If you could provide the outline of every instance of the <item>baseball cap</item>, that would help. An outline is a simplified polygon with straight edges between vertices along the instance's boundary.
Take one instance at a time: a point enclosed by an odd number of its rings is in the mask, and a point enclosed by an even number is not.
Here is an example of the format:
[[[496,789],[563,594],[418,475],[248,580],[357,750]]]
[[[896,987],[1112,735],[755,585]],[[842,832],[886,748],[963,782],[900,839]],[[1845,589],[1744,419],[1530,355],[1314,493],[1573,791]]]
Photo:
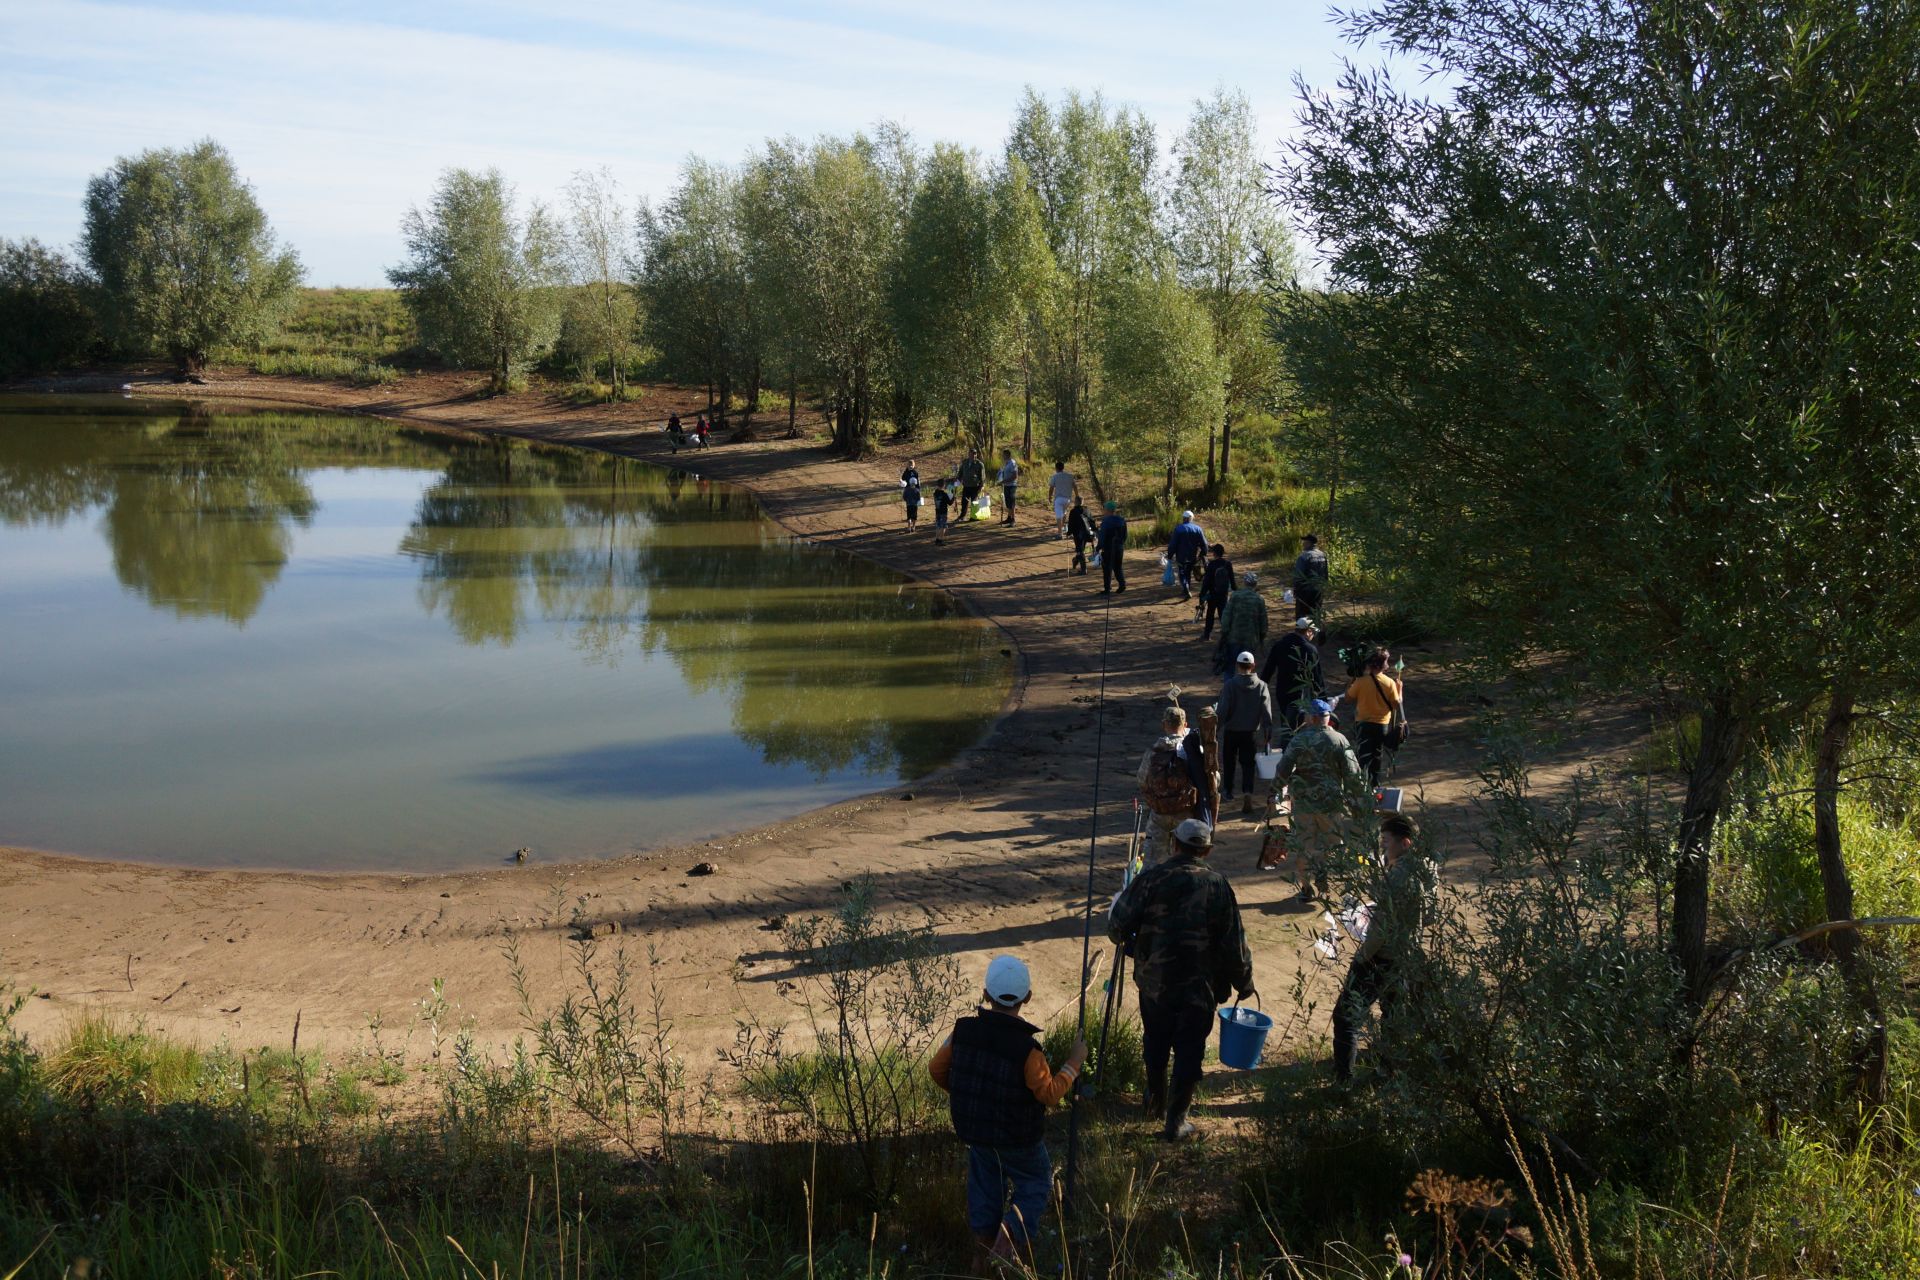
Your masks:
[[[1107,500],[1105,504],[1105,509],[1109,511],[1117,511],[1118,505],[1117,500]]]
[[[1322,715],[1331,715],[1334,709],[1334,703],[1323,699],[1315,699],[1312,704],[1312,709],[1315,714]]]
[[[1297,617],[1294,624],[1296,628],[1303,630],[1311,628],[1314,624],[1314,620],[1310,617],[1306,616]]]
[[[1212,843],[1212,829],[1210,825],[1198,819],[1189,818],[1178,824],[1173,833],[1174,838],[1181,843],[1195,846],[1210,847]]]
[[[1253,654],[1249,651],[1241,651],[1236,658],[1236,663],[1250,665],[1254,664],[1256,660]]]
[[[1002,955],[994,958],[988,966],[984,985],[986,993],[995,1003],[1009,1007],[1021,1004],[1031,993],[1031,980],[1027,966],[1019,958],[1009,955]]]
[[[1194,518],[1194,512],[1190,510],[1186,510],[1182,512],[1181,520],[1185,522],[1191,522]]]

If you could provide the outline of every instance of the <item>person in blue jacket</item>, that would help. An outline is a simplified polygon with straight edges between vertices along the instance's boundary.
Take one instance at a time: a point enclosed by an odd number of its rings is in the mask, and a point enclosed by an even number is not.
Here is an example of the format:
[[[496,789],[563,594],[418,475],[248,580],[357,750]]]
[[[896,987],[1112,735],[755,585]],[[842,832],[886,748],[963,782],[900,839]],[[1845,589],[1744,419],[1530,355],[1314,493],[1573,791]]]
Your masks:
[[[1119,512],[1117,501],[1110,500],[1105,503],[1106,513],[1100,524],[1097,536],[1097,546],[1100,557],[1103,576],[1103,595],[1113,593],[1114,583],[1118,582],[1118,593],[1124,593],[1126,589],[1123,559],[1128,533],[1128,522]]]
[[[1207,539],[1202,529],[1195,521],[1194,512],[1187,510],[1182,513],[1181,522],[1174,528],[1167,545],[1167,555],[1176,568],[1177,581],[1182,591],[1182,602],[1192,599],[1192,581],[1195,568],[1207,549]]]

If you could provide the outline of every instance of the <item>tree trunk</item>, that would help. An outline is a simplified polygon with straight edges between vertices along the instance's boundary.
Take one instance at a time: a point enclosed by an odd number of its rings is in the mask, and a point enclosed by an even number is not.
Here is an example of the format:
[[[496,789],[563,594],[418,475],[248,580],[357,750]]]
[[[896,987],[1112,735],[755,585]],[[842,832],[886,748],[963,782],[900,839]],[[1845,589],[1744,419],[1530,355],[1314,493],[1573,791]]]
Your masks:
[[[1827,919],[1833,921],[1854,919],[1853,887],[1845,864],[1838,810],[1842,762],[1854,722],[1855,695],[1850,677],[1833,685],[1816,750],[1813,777],[1814,842],[1821,875]],[[1826,935],[1850,993],[1868,1017],[1865,1032],[1855,1054],[1856,1086],[1869,1107],[1884,1104],[1887,1096],[1888,1043],[1886,1025],[1871,970],[1862,957],[1859,934],[1854,929],[1841,929]]]
[[[1208,438],[1207,469],[1206,489],[1209,495],[1217,494],[1218,478],[1216,468],[1216,432],[1210,422]]]
[[[1023,376],[1024,421],[1023,451],[1028,460],[1032,458],[1032,395],[1031,376]]]
[[[1230,459],[1232,418],[1230,414],[1224,414],[1222,423],[1220,449],[1219,482],[1224,485],[1230,470]]]
[[[1696,1011],[1705,1005],[1706,956],[1711,852],[1714,829],[1727,801],[1731,777],[1745,737],[1746,721],[1732,709],[1730,696],[1716,693],[1701,706],[1699,743],[1688,772],[1687,789],[1681,815],[1673,891],[1674,899],[1672,948],[1683,973],[1689,1006]]]
[[[798,396],[797,377],[797,361],[790,367],[789,376],[789,396],[788,435],[789,439],[797,438],[797,400]]]

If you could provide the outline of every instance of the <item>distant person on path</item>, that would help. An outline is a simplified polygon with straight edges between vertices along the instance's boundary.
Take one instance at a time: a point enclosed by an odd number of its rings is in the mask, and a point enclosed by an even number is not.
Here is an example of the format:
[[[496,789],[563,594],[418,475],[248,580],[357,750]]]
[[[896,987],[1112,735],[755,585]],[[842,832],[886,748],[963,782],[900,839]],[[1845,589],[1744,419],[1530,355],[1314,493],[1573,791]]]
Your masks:
[[[917,528],[918,513],[922,502],[922,491],[917,472],[909,471],[911,478],[903,481],[902,495],[905,507],[906,526],[910,531]]]
[[[1055,471],[1049,480],[1049,491],[1056,520],[1056,538],[1066,537],[1066,523],[1070,506],[1077,505],[1078,491],[1076,478],[1065,469],[1065,460],[1058,460]]]
[[[1353,707],[1357,740],[1357,754],[1371,788],[1379,788],[1390,772],[1393,757],[1404,734],[1403,681],[1388,673],[1389,651],[1383,648],[1375,651],[1368,659],[1362,674],[1351,683],[1342,700]]]
[[[1126,590],[1123,557],[1128,534],[1128,525],[1124,516],[1120,514],[1117,501],[1107,500],[1106,513],[1099,527],[1097,537],[1103,577],[1102,595],[1114,592],[1114,583],[1118,583],[1117,591],[1123,594]]]
[[[1189,731],[1186,740],[1186,748],[1190,756],[1198,760],[1205,783],[1204,793],[1195,814],[1211,825],[1217,825],[1221,809],[1220,784],[1220,734],[1217,710],[1212,704],[1205,704],[1197,712],[1197,726]]]
[[[1234,797],[1236,769],[1242,784],[1242,813],[1253,813],[1255,808],[1254,796],[1259,787],[1254,756],[1270,742],[1272,729],[1271,696],[1267,686],[1254,672],[1254,654],[1244,651],[1237,655],[1235,675],[1228,680],[1218,711],[1222,740],[1222,764],[1221,803],[1230,804]]]
[[[1308,532],[1302,539],[1303,549],[1294,561],[1291,584],[1297,616],[1321,617],[1329,573],[1327,555],[1319,549],[1317,535]]]
[[[939,545],[945,544],[950,515],[950,507],[953,501],[952,481],[943,477],[935,484],[934,493],[935,542]]]
[[[1413,849],[1416,831],[1410,818],[1394,813],[1381,820],[1384,873],[1361,943],[1332,1009],[1333,1071],[1338,1082],[1350,1082],[1357,1055],[1357,1032],[1375,1001],[1379,1002],[1383,1024],[1390,1016],[1396,990],[1392,980],[1397,962],[1409,956],[1419,944],[1419,936],[1432,886],[1426,860]]]
[[[1293,629],[1274,643],[1260,672],[1275,696],[1275,720],[1284,723],[1289,731],[1297,729],[1314,701],[1326,699],[1327,693],[1314,623],[1311,617],[1296,618]]]
[[[984,467],[977,448],[970,448],[967,457],[959,464],[958,475],[962,490],[962,519],[971,519],[974,505],[983,488],[985,476]]]
[[[1160,736],[1143,754],[1136,773],[1141,801],[1148,812],[1146,858],[1150,865],[1171,856],[1172,831],[1182,822],[1196,816],[1196,810],[1210,789],[1204,771],[1204,761],[1188,749],[1189,736],[1185,711],[1175,704],[1163,711]]]
[[[1316,892],[1323,900],[1329,893],[1327,862],[1343,838],[1344,818],[1362,786],[1363,774],[1349,739],[1328,725],[1333,704],[1319,699],[1309,706],[1303,724],[1293,735],[1279,761],[1274,782],[1276,787],[1287,786],[1292,803],[1293,831],[1299,842],[1296,863],[1300,901],[1311,901]]]
[[[680,420],[676,413],[669,417],[666,429],[670,444],[670,453],[677,454],[678,450],[686,445],[686,436]]]
[[[1243,1000],[1255,996],[1251,961],[1237,901],[1227,880],[1206,864],[1213,845],[1210,826],[1192,819],[1175,829],[1175,857],[1140,874],[1115,902],[1108,922],[1110,939],[1123,945],[1135,964],[1147,1081],[1144,1107],[1151,1119],[1164,1119],[1163,1137],[1174,1142],[1190,1137],[1194,1131],[1188,1117],[1218,1005],[1233,993]]]
[[[1258,575],[1250,571],[1241,574],[1241,585],[1228,599],[1222,613],[1214,670],[1221,675],[1231,670],[1234,655],[1242,651],[1261,652],[1265,649],[1268,630],[1268,615],[1266,605],[1258,590]]]
[[[903,486],[909,483],[919,485],[920,477],[915,459],[908,459],[900,478]]]
[[[1020,468],[1011,450],[1002,450],[1003,461],[997,475],[997,481],[1002,490],[1005,504],[1005,512],[1001,524],[1011,527],[1015,522],[1015,502],[1020,472]]]
[[[967,1214],[969,1228],[981,1249],[991,1258],[1031,1263],[1034,1237],[1047,1212],[1053,1189],[1052,1166],[1044,1138],[1045,1112],[1069,1092],[1088,1054],[1084,1040],[1076,1040],[1059,1071],[1050,1068],[1039,1042],[1042,1031],[1018,1016],[1032,996],[1028,967],[1016,957],[1001,954],[988,964],[980,1008],[959,1020],[928,1066],[933,1080],[947,1094],[954,1131],[968,1149]]]
[[[1087,547],[1095,539],[1095,531],[1092,519],[1076,492],[1067,519],[1068,534],[1074,545],[1072,572],[1082,575],[1087,573]]]
[[[704,449],[708,447],[709,425],[708,420],[704,414],[698,417],[694,438],[697,447]]]
[[[1206,536],[1194,518],[1194,512],[1187,510],[1182,513],[1181,522],[1175,526],[1167,545],[1167,553],[1176,570],[1176,580],[1181,589],[1183,602],[1192,600],[1192,581],[1195,568],[1207,549]]]
[[[1220,616],[1233,589],[1234,571],[1232,563],[1227,559],[1225,545],[1215,542],[1211,548],[1211,558],[1207,563],[1202,577],[1201,588],[1202,604],[1205,610],[1202,640],[1210,638],[1216,621]]]

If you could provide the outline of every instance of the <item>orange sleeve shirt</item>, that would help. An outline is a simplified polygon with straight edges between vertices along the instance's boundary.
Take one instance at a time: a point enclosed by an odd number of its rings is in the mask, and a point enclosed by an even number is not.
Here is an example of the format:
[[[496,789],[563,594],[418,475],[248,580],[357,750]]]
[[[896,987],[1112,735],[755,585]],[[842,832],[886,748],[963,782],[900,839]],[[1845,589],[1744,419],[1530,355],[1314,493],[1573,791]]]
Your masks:
[[[1025,1082],[1035,1098],[1044,1106],[1051,1106],[1063,1098],[1070,1089],[1077,1074],[1073,1069],[1064,1067],[1058,1072],[1052,1071],[1043,1053],[1037,1047],[1029,1052],[1024,1068]],[[929,1066],[931,1077],[943,1091],[949,1091],[953,1052],[950,1036],[937,1050]]]
[[[1383,674],[1377,677],[1363,675],[1353,681],[1346,692],[1345,700],[1353,706],[1357,720],[1364,723],[1387,724],[1391,717],[1391,705],[1400,701],[1403,695],[1401,682],[1390,676]]]

